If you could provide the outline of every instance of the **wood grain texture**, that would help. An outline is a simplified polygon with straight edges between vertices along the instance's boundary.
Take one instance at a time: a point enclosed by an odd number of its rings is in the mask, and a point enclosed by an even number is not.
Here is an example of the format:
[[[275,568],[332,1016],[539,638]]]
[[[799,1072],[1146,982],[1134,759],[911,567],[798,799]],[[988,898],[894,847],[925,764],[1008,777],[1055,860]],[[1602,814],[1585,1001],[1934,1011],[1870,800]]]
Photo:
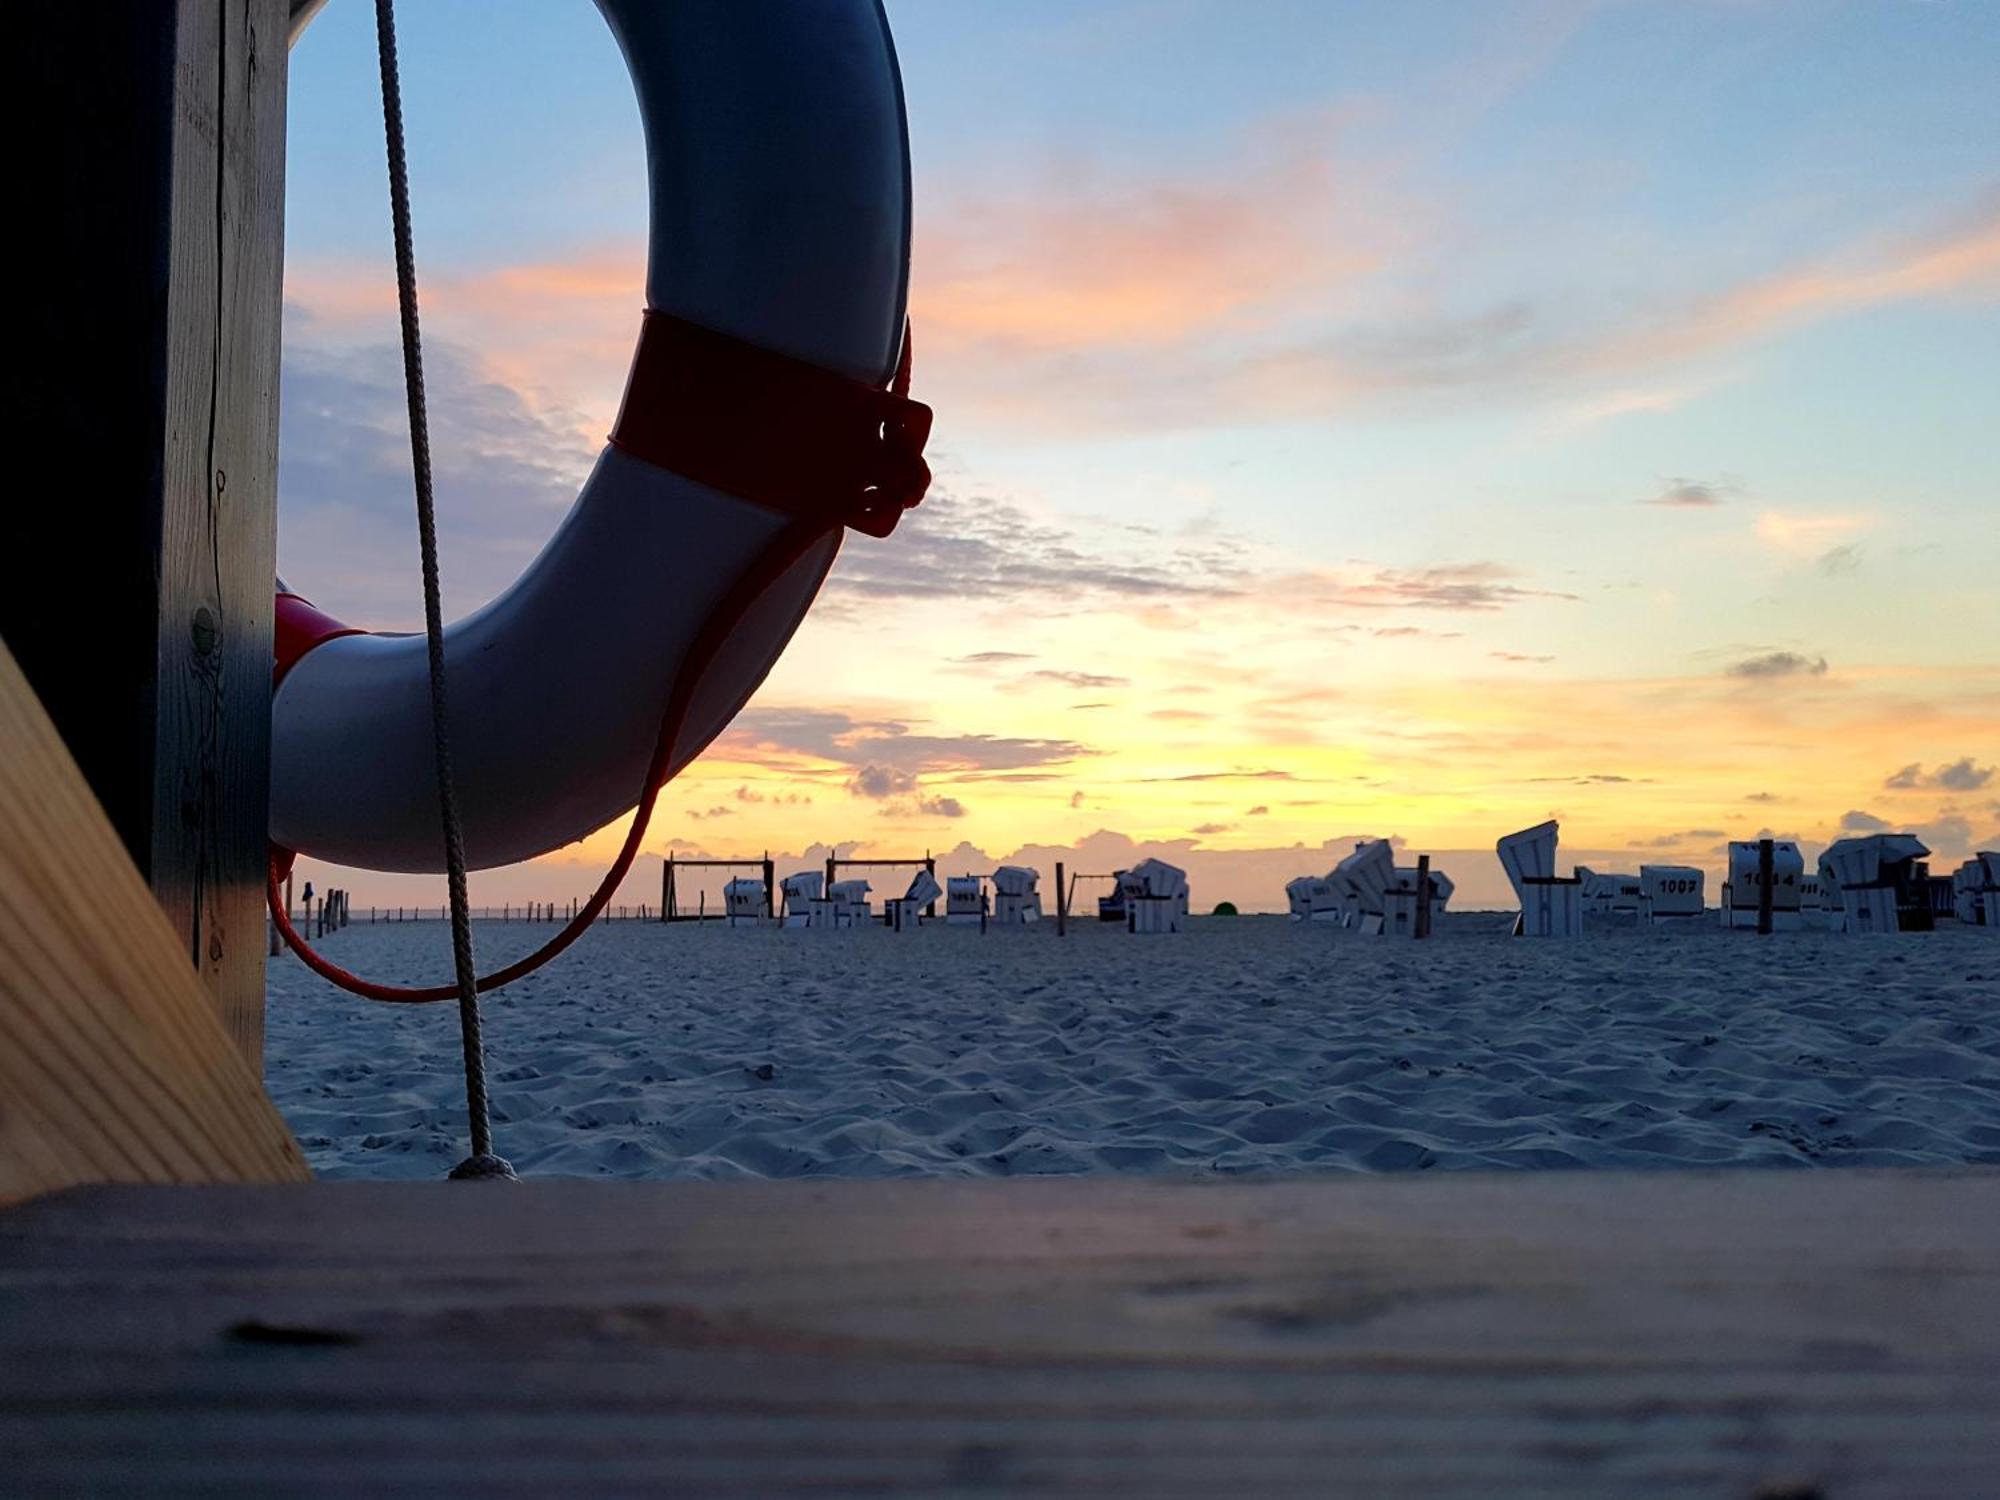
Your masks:
[[[0,371],[14,504],[0,561],[0,631],[47,707],[248,1060],[260,1058],[262,1023],[261,874],[266,845],[285,107],[286,0],[162,0],[151,5],[18,7],[8,88],[34,143],[14,159],[36,230],[16,247],[26,258],[11,358]]]
[[[0,1204],[80,1182],[303,1181],[309,1176],[296,1143],[216,1015],[208,992],[12,657],[0,645]]]
[[[162,518],[151,886],[212,994],[225,1027],[253,1066],[261,1069],[265,962],[263,876],[268,844],[269,727],[276,533],[288,12],[287,0],[177,0]]]
[[[1991,1495],[2000,1463],[2000,1173],[1444,1174],[1245,1185],[1066,1179],[1004,1182],[462,1185],[324,1184],[300,1189],[85,1190],[0,1214],[0,1463],[25,1491],[525,1494],[686,1493],[1568,1496],[1823,1496],[1827,1500]]]

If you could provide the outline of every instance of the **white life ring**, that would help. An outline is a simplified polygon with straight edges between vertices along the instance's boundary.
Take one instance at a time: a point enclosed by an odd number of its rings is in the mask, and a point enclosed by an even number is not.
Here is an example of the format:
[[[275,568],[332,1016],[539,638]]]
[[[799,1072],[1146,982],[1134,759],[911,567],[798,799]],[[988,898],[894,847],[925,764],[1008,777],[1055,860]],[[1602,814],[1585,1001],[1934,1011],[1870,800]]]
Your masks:
[[[773,566],[773,549],[799,520],[636,456],[615,431],[564,522],[526,572],[491,604],[449,627],[445,636],[456,787],[469,861],[475,869],[526,859],[579,839],[634,805],[647,778],[668,699],[695,650],[698,669],[668,772],[684,766],[724,728],[765,677],[812,603],[842,541],[836,515]],[[879,396],[904,349],[910,210],[907,128],[894,48],[879,0],[596,0],[627,58],[645,126],[651,187],[647,322],[718,334],[740,351],[768,351],[816,379]],[[368,869],[437,872],[443,865],[424,637],[347,631],[297,598],[279,596],[280,678],[273,700],[270,839],[279,848]],[[319,0],[294,0],[294,41]],[[645,395],[637,365],[621,423]],[[696,647],[725,610],[727,636]],[[771,571],[752,596],[742,590],[761,565]]]

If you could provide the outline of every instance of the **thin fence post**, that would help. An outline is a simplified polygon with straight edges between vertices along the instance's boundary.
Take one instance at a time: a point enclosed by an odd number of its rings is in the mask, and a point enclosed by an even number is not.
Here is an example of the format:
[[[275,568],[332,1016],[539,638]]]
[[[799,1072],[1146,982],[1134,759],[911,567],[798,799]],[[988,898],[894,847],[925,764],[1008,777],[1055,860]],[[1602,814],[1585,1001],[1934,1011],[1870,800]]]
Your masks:
[[[1057,910],[1057,935],[1061,937],[1066,936],[1068,912],[1067,894],[1065,887],[1065,865],[1063,861],[1056,861],[1055,868],[1056,900]]]
[[[1428,938],[1431,934],[1431,891],[1430,858],[1429,854],[1421,854],[1418,859],[1416,882],[1418,903],[1414,917],[1413,935],[1417,938]]]

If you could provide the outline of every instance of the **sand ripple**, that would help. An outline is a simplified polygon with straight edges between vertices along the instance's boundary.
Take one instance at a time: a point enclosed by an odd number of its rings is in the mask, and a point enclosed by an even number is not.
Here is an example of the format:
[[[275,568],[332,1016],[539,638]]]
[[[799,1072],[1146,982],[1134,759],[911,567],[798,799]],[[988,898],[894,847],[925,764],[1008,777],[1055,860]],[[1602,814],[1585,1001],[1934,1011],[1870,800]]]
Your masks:
[[[1200,920],[1179,937],[1143,941],[1091,924],[1059,943],[1047,929],[1005,934],[963,929],[826,934],[617,923],[487,1005],[498,1143],[525,1173],[642,1177],[845,1177],[1113,1172],[1240,1173],[1512,1167],[2000,1163],[2000,942],[1974,931],[1855,941],[1808,932],[1761,941],[1716,930],[1594,931],[1576,944],[1509,942],[1497,918],[1467,914],[1422,949],[1273,919]],[[456,1020],[451,1006],[395,1007],[349,1000],[288,958],[271,962],[267,1079],[318,1172],[330,1177],[435,1177],[464,1154]],[[339,961],[381,977],[433,981],[449,966],[443,926],[354,926],[326,942]],[[481,923],[482,959],[504,961],[552,929]]]

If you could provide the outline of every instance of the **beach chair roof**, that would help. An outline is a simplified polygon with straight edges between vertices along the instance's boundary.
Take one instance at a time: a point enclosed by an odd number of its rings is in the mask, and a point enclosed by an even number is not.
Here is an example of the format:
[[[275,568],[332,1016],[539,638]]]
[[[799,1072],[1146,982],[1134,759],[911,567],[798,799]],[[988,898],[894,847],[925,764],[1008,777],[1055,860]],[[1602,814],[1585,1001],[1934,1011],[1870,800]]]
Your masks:
[[[1559,825],[1556,820],[1548,820],[1540,824],[1502,837],[1496,842],[1496,851],[1511,882],[1518,888],[1522,880],[1527,878],[1544,879],[1555,875],[1555,855],[1558,841]]]
[[[918,869],[913,877],[903,899],[920,904],[927,904],[936,900],[944,892],[933,875],[928,869]]]
[[[1873,834],[1841,839],[1830,845],[1821,857],[1820,868],[1823,875],[1829,874],[1844,887],[1862,885],[1879,879],[1882,867],[1927,856],[1931,851],[1919,840],[1910,834]]]
[[[1131,894],[1158,898],[1179,896],[1187,893],[1187,879],[1185,871],[1156,858],[1149,858],[1137,862],[1120,876],[1120,888]]]
[[[994,870],[990,878],[997,893],[1009,896],[1026,896],[1034,893],[1038,882],[1038,872],[1026,867],[1003,865]]]

